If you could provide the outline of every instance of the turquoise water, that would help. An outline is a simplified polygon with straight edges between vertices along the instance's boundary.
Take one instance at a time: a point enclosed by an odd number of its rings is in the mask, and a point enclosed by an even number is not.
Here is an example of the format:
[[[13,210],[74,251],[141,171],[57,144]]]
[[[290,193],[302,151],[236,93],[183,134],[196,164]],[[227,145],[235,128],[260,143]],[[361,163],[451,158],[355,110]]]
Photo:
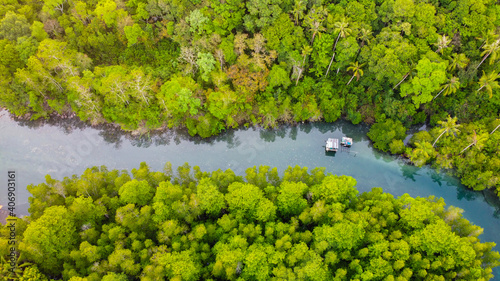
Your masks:
[[[500,203],[492,193],[470,191],[460,184],[459,180],[429,168],[419,168],[406,164],[402,160],[373,149],[366,134],[368,127],[340,121],[333,124],[321,123],[286,126],[273,130],[251,128],[229,131],[219,136],[204,140],[190,137],[181,131],[169,131],[143,137],[124,135],[112,127],[92,128],[74,120],[58,120],[50,124],[42,122],[18,122],[11,120],[4,110],[0,112],[0,172],[6,183],[7,170],[15,168],[18,180],[17,200],[17,211],[19,215],[27,214],[29,194],[25,188],[28,184],[42,182],[46,173],[57,179],[76,174],[80,174],[88,167],[105,165],[110,169],[130,169],[139,167],[139,163],[145,161],[154,170],[162,170],[165,162],[170,161],[174,168],[187,162],[192,166],[197,165],[204,171],[231,168],[236,174],[244,175],[245,168],[261,165],[277,167],[281,174],[288,166],[325,167],[328,173],[353,176],[357,181],[357,188],[361,191],[367,191],[374,187],[382,187],[384,191],[397,196],[407,193],[413,196],[427,197],[431,195],[444,198],[446,203],[464,209],[464,217],[485,229],[480,238],[484,241],[493,241],[500,245]],[[343,136],[353,137],[354,144],[349,151],[340,151],[334,154],[325,154],[324,146],[327,138],[339,138]],[[5,184],[0,184],[0,205],[6,205]],[[500,268],[494,273],[500,281]]]

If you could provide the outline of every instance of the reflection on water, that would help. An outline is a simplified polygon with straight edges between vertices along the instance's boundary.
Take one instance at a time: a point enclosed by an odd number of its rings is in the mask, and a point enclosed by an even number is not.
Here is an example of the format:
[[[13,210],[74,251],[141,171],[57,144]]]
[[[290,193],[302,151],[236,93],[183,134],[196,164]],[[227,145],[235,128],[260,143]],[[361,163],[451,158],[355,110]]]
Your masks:
[[[140,135],[122,131],[119,126],[107,125],[103,125],[91,126],[75,117],[73,118],[53,118],[48,120],[40,119],[31,121],[13,117],[12,120],[16,121],[14,126],[24,127],[30,129],[37,129],[48,126],[57,128],[66,135],[86,129],[96,130],[103,141],[119,149],[124,141],[130,142],[133,146],[147,148],[154,146],[170,145],[172,143],[178,145],[183,141],[187,141],[197,144],[203,144],[212,145],[219,142],[226,143],[228,148],[236,148],[240,143],[234,132],[244,132],[249,131],[258,132],[260,139],[266,142],[274,142],[278,139],[285,139],[296,140],[299,131],[308,135],[314,129],[323,134],[330,133],[340,130],[346,135],[352,136],[354,142],[365,141],[369,140],[366,134],[369,128],[365,125],[354,125],[341,121],[332,124],[318,123],[300,123],[294,126],[282,125],[275,129],[251,128],[241,128],[237,130],[228,130],[219,135],[204,139],[198,136],[190,136],[185,129],[180,128],[165,130],[159,130]],[[376,157],[385,157],[387,161],[393,161],[392,157],[380,154]]]
[[[39,134],[50,130],[49,134],[58,134],[50,139],[53,145],[62,144],[72,139],[71,136],[81,140],[82,131],[98,136],[94,143],[105,142],[107,150],[121,151],[131,147],[154,150],[158,147],[179,146],[183,143],[188,143],[195,146],[204,146],[197,149],[202,153],[209,148],[222,143],[225,147],[224,155],[234,150],[239,154],[250,156],[263,153],[263,146],[255,144],[255,135],[264,146],[280,142],[284,152],[292,151],[294,155],[299,148],[307,158],[308,151],[299,146],[304,143],[297,140],[299,136],[316,135],[325,136],[321,138],[307,138],[313,140],[316,145],[324,146],[324,140],[332,134],[352,137],[355,144],[351,149],[332,153],[323,153],[323,155],[344,159],[349,156],[354,157],[361,153],[363,158],[371,155],[372,160],[381,161],[385,163],[396,163],[400,171],[400,177],[405,181],[417,182],[416,177],[426,177],[441,188],[444,184],[456,187],[457,199],[471,201],[476,200],[479,196],[490,205],[495,207],[498,214],[500,208],[498,199],[493,192],[487,191],[480,193],[467,189],[460,185],[459,180],[432,169],[424,168],[424,169],[405,164],[405,161],[390,155],[373,150],[366,134],[369,128],[365,125],[353,125],[347,122],[339,121],[332,124],[320,123],[300,123],[295,126],[280,126],[276,129],[244,128],[236,130],[229,130],[219,135],[204,139],[197,136],[192,137],[183,129],[179,129],[156,131],[141,135],[122,132],[119,127],[108,125],[100,125],[92,127],[76,118],[53,118],[49,120],[42,119],[30,121],[13,118],[14,123],[5,111],[1,111],[1,123],[4,139],[9,138],[9,131],[23,129],[17,136],[25,140],[34,141],[36,147],[36,138]],[[58,155],[58,151],[46,159],[36,159],[40,162],[49,161]],[[3,145],[2,155],[13,148],[4,146]],[[362,169],[365,173],[370,171],[362,168],[368,163],[362,163],[357,169]],[[245,149],[252,139],[252,147],[255,151]],[[203,162],[209,160],[204,156],[200,156],[199,160]],[[38,148],[45,147],[49,144],[39,143]],[[40,150],[35,147],[30,152],[37,152]],[[295,165],[287,161],[284,165]],[[356,174],[356,171],[349,171],[349,174]],[[213,167],[214,169],[227,167]],[[488,193],[488,200],[484,198]],[[132,167],[138,164],[133,162]],[[47,156],[51,151],[46,151]],[[67,140],[60,136],[66,136]],[[324,161],[318,161],[318,165]],[[251,140],[247,136],[251,136]]]
[[[153,170],[162,170],[165,162],[170,161],[175,168],[187,162],[206,171],[231,168],[235,173],[242,175],[248,167],[266,165],[277,168],[282,173],[288,166],[325,167],[327,173],[348,175],[356,178],[360,192],[368,191],[373,187],[382,187],[385,191],[397,196],[407,193],[413,196],[426,197],[432,195],[444,198],[446,203],[465,209],[464,216],[486,230],[480,237],[486,241],[493,241],[500,245],[500,202],[492,191],[476,192],[467,189],[455,178],[427,167],[420,168],[406,164],[406,160],[374,150],[367,137],[368,127],[364,125],[354,125],[340,120],[332,124],[322,123],[301,123],[295,126],[282,126],[273,130],[246,128],[231,130],[210,138],[191,137],[183,129],[158,131],[139,136],[121,132],[117,127],[106,125],[91,127],[75,119],[57,119],[33,121],[13,121],[5,113],[0,119],[0,158],[0,172],[13,168],[17,171],[19,182],[18,197],[20,201],[18,207],[19,214],[27,214],[29,193],[24,188],[29,184],[42,182],[46,173],[58,179],[81,173],[88,167],[105,165],[110,169],[128,169],[137,168],[140,162],[146,161]],[[327,138],[341,138],[343,135],[353,138],[354,144],[349,150],[340,150],[334,154],[325,154],[324,145]],[[0,196],[0,205],[5,205],[4,196]]]
[[[413,166],[409,165],[400,165],[401,173],[402,171],[402,176],[406,179],[412,180],[413,182],[417,181],[415,179],[415,175],[417,175],[418,169],[419,171],[418,167]]]
[[[381,161],[385,163],[396,163],[402,179],[417,182],[416,177],[426,177],[441,188],[444,183],[448,186],[455,186],[458,200],[464,199],[468,201],[476,200],[478,196],[483,198],[485,202],[498,209],[500,204],[493,192],[486,191],[481,194],[462,187],[457,179],[431,169],[425,168],[424,169],[405,164],[404,160],[398,159],[391,155],[373,150],[366,134],[369,128],[365,125],[353,125],[343,121],[336,122],[332,124],[320,123],[300,123],[295,126],[280,126],[276,129],[246,128],[235,130],[229,130],[219,135],[204,139],[197,136],[192,137],[183,129],[179,129],[156,131],[141,135],[122,132],[119,127],[108,125],[100,125],[92,127],[76,118],[53,118],[49,120],[41,120],[30,121],[13,118],[14,123],[5,111],[2,111],[1,123],[4,139],[11,138],[10,131],[22,129],[16,136],[22,139],[35,142],[35,147],[30,152],[38,152],[36,138],[45,131],[50,134],[58,134],[51,138],[52,145],[63,144],[72,139],[81,139],[82,132],[87,132],[86,137],[90,134],[99,136],[93,142],[98,145],[101,141],[107,144],[106,149],[117,151],[125,150],[131,147],[153,150],[158,147],[179,146],[185,142],[195,146],[203,146],[198,148],[201,153],[219,144],[223,144],[226,149],[223,154],[234,150],[239,154],[250,156],[256,154],[265,154],[262,145],[256,145],[260,141],[265,147],[280,141],[284,151],[295,155],[298,148],[306,158],[309,152],[300,146],[305,143],[298,141],[298,136],[316,135],[325,136],[321,138],[306,138],[317,145],[324,146],[324,140],[332,134],[352,137],[355,144],[351,149],[332,153],[323,153],[324,156],[330,156],[339,158],[343,160],[347,157],[354,157],[361,153],[363,158],[371,156],[372,160]],[[255,135],[260,139],[251,146],[256,151],[244,150],[251,140],[255,142]],[[7,153],[13,147],[2,146],[2,154]],[[47,159],[36,159],[40,162],[49,161],[57,155],[57,152]],[[370,171],[362,168],[368,163],[362,163],[357,169],[362,169],[365,173]],[[38,143],[38,148],[47,147],[47,143]],[[204,156],[200,156],[199,160],[203,162],[209,160]],[[488,200],[484,199],[485,194],[489,194]],[[356,174],[356,171],[349,171],[350,174]],[[283,165],[295,165],[287,162]],[[134,166],[139,163],[130,163]],[[324,161],[318,161],[318,165]],[[66,136],[66,140],[61,136]]]

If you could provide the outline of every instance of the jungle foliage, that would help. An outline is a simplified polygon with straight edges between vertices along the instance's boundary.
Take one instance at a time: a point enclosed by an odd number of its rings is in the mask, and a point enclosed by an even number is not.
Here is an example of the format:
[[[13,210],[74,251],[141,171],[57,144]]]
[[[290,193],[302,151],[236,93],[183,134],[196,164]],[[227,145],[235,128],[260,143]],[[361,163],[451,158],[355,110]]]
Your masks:
[[[104,166],[87,169],[83,174],[59,181],[47,176],[45,183],[30,186],[30,216],[17,220],[18,264],[23,266],[10,276],[25,280],[61,279],[75,281],[96,280],[377,280],[489,280],[494,267],[500,265],[500,254],[491,250],[495,243],[480,241],[481,228],[470,223],[462,217],[462,210],[452,206],[446,207],[444,200],[433,197],[413,198],[406,194],[398,198],[383,192],[381,187],[358,195],[355,178],[324,173],[324,168],[288,167],[280,178],[276,168],[262,166],[247,169],[245,177],[235,175],[231,170],[207,172],[185,164],[173,172],[169,162],[163,172],[152,172],[144,162],[139,169],[128,171],[107,170]],[[3,225],[0,232],[0,255],[5,258],[8,253],[9,229]],[[5,278],[9,275],[9,263],[2,262],[0,274]]]
[[[375,125],[369,135],[378,149],[408,156],[418,166],[431,163],[439,168],[456,171],[464,184],[477,190],[492,188],[500,192],[500,163],[497,127],[500,111],[500,4],[493,0],[434,0],[430,1],[394,0],[317,1],[313,0],[230,0],[226,1],[172,0],[95,0],[91,1],[61,0],[26,1],[1,0],[0,8],[0,105],[16,115],[34,119],[75,112],[81,119],[94,124],[115,123],[125,130],[143,132],[160,128],[185,127],[191,135],[213,136],[228,128],[257,125],[267,128],[280,124],[322,120],[332,122],[343,117],[355,124],[362,122]],[[403,132],[413,124],[429,124],[430,139],[426,143],[416,141],[411,149],[403,145]],[[442,133],[440,122],[446,122],[449,115],[464,129]]]

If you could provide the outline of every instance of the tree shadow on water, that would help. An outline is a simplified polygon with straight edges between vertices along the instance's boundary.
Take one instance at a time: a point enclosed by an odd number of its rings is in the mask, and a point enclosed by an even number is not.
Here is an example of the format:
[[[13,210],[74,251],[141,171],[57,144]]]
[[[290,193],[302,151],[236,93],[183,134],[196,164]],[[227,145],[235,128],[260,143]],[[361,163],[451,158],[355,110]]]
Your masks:
[[[69,134],[78,129],[82,130],[86,128],[90,127],[90,124],[80,120],[77,116],[52,116],[46,119],[40,118],[33,120],[22,118],[15,116],[9,113],[9,117],[14,121],[15,121],[18,126],[22,127],[26,127],[30,129],[37,129],[41,128],[45,126],[57,127],[65,134]]]
[[[276,132],[272,129],[260,129],[259,132],[260,139],[264,140],[266,142],[274,142],[276,139]]]
[[[303,133],[309,134],[311,131],[313,127],[312,123],[308,122],[304,122],[306,123],[300,123],[299,126],[300,131],[305,132]]]
[[[296,140],[297,136],[298,130],[297,126],[291,126],[291,128],[288,136],[289,136],[290,139],[295,140]]]
[[[473,190],[469,189],[462,185],[458,185],[460,186],[457,186],[457,198],[458,200],[462,200],[464,199],[468,201],[473,201],[477,199],[478,192]]]
[[[484,190],[483,189],[482,194],[484,197],[484,201],[489,205],[495,208],[494,212],[493,213],[493,217],[500,219],[500,199],[497,195],[494,190],[488,189],[489,190]]]
[[[106,143],[113,144],[115,148],[120,148],[123,142],[122,138],[123,138],[122,134],[120,131],[108,130],[101,130],[98,134]]]
[[[418,171],[421,169],[415,166],[406,164],[401,164],[400,167],[402,174],[402,175],[405,179],[409,179],[413,181],[414,182],[416,181],[415,176],[418,175]]]
[[[314,124],[314,126],[317,130],[323,134],[334,132],[340,128],[339,122],[330,123],[322,122],[318,122]]]
[[[440,172],[438,172],[434,169],[429,169],[428,173],[427,173],[432,180],[432,181],[436,183],[441,187],[442,185],[443,177]]]
[[[275,130],[276,136],[280,137],[282,139],[286,137],[286,134],[288,130],[288,126],[283,125],[281,126],[280,126],[274,129]]]

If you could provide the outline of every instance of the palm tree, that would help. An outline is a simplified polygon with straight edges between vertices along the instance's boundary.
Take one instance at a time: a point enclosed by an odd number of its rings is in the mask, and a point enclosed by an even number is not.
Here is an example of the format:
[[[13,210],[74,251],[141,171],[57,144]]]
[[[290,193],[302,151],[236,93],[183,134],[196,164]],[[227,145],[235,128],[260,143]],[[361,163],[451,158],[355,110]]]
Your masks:
[[[480,37],[476,37],[476,39],[482,39],[483,41],[481,45],[478,49],[480,49],[485,45],[490,42],[492,42],[499,38],[499,37],[498,33],[497,35],[494,29],[490,29],[484,33],[483,31],[482,34]]]
[[[10,260],[7,262],[4,257],[0,257],[0,263],[4,266],[0,266],[0,276],[4,277],[8,277],[3,280],[16,280],[23,276],[23,268],[32,265],[32,263],[24,262],[21,264],[22,263],[20,262],[24,260],[21,253],[17,259],[16,264],[17,266],[13,268]]]
[[[369,29],[365,29],[364,27],[360,29],[360,33],[358,35],[358,39],[362,40],[361,41],[360,50],[364,45],[366,43],[368,43],[369,45],[372,35],[372,31]]]
[[[410,65],[410,69],[403,77],[393,88],[393,90],[397,88],[402,82],[404,82],[405,79],[407,79],[407,77],[412,75],[414,70],[415,70],[414,66],[412,62],[410,62],[409,67]]]
[[[299,72],[297,77],[296,84],[297,85],[303,71],[305,67],[305,63],[308,53],[309,55],[312,51],[312,47],[308,45],[304,45],[302,49],[302,53],[303,59],[301,67],[299,68]]]
[[[353,75],[347,84],[348,85],[350,84],[354,77],[357,77],[357,82],[362,75],[363,77],[363,70],[360,68],[365,64],[358,65],[358,62],[354,62],[356,63],[349,63],[352,65],[347,68],[347,71],[353,71]]]
[[[486,88],[487,91],[489,95],[489,98],[491,98],[493,94],[493,89],[500,88],[500,87],[496,79],[500,78],[500,75],[494,71],[486,75],[483,70],[483,76],[480,78],[479,83],[482,86],[476,91],[478,92],[484,88]]]
[[[327,70],[325,74],[325,78],[328,75],[330,68],[335,56],[335,52],[337,44],[341,36],[343,38],[351,34],[352,30],[348,28],[349,24],[348,21],[347,23],[344,17],[341,21],[334,23],[334,33],[338,31],[338,35],[334,44],[333,49],[333,54]]]
[[[456,124],[457,120],[457,118],[456,117],[452,118],[448,115],[447,120],[445,121],[438,121],[438,123],[441,127],[441,132],[432,145],[434,147],[437,142],[442,135],[445,134],[450,134],[450,132],[453,136],[460,131],[458,128],[462,125]]]
[[[469,59],[464,55],[466,54],[452,54],[452,60],[448,67],[448,70],[452,71],[456,69],[457,67],[461,69],[465,68],[468,64],[469,63]]]
[[[490,62],[491,65],[496,59],[500,50],[500,39],[497,39],[497,40],[490,44],[486,44],[484,47],[485,50],[480,54],[483,56],[484,56],[482,60],[478,66],[475,68],[478,69],[483,62],[491,55]]]
[[[312,51],[312,47],[308,45],[303,45],[302,52],[303,60],[302,64],[304,67],[307,55],[309,55]]]
[[[411,73],[411,71],[407,72],[403,77],[402,80],[399,81],[393,88],[393,90],[399,86],[403,81],[404,83],[404,81]]]
[[[479,149],[481,149],[484,145],[488,138],[488,134],[480,134],[479,136],[477,135],[475,130],[474,129],[473,134],[469,139],[471,142],[468,146],[463,149],[460,153],[462,153],[469,148],[474,145],[475,146]]]
[[[357,38],[359,40],[361,40],[361,42],[356,55],[356,60],[362,48],[365,44],[369,44],[372,37],[372,31],[363,27],[362,27],[359,32]]]
[[[296,0],[293,7],[292,14],[294,15],[295,25],[298,25],[298,20],[303,18],[304,16],[304,12],[306,8],[305,2],[302,0]]]
[[[410,158],[414,165],[418,167],[421,167],[427,163],[430,159],[435,157],[436,153],[435,149],[427,142],[424,142],[420,143],[416,143],[416,147],[411,153]]]
[[[321,7],[316,7],[311,9],[307,15],[306,14],[305,21],[306,25],[313,31],[313,33],[311,41],[311,45],[313,44],[316,34],[321,34],[320,32],[326,31],[322,24],[327,13],[326,9],[324,7],[320,6]]]
[[[313,30],[313,33],[311,41],[311,45],[313,44],[316,34],[319,34],[321,38],[321,32],[325,31],[326,30],[325,28],[320,21],[314,21],[311,26],[311,30]]]
[[[433,100],[439,96],[443,91],[445,96],[449,94],[454,93],[459,89],[460,85],[459,78],[457,77],[453,77],[448,80],[448,81],[443,87],[441,91],[433,98]]]
[[[494,133],[500,126],[500,124],[496,127],[495,128],[490,134],[490,135]]]
[[[436,51],[437,52],[441,52],[442,55],[443,49],[445,49],[451,42],[451,40],[445,35],[441,35],[443,36],[439,36],[438,39],[437,43],[433,44],[436,45],[438,47]]]

